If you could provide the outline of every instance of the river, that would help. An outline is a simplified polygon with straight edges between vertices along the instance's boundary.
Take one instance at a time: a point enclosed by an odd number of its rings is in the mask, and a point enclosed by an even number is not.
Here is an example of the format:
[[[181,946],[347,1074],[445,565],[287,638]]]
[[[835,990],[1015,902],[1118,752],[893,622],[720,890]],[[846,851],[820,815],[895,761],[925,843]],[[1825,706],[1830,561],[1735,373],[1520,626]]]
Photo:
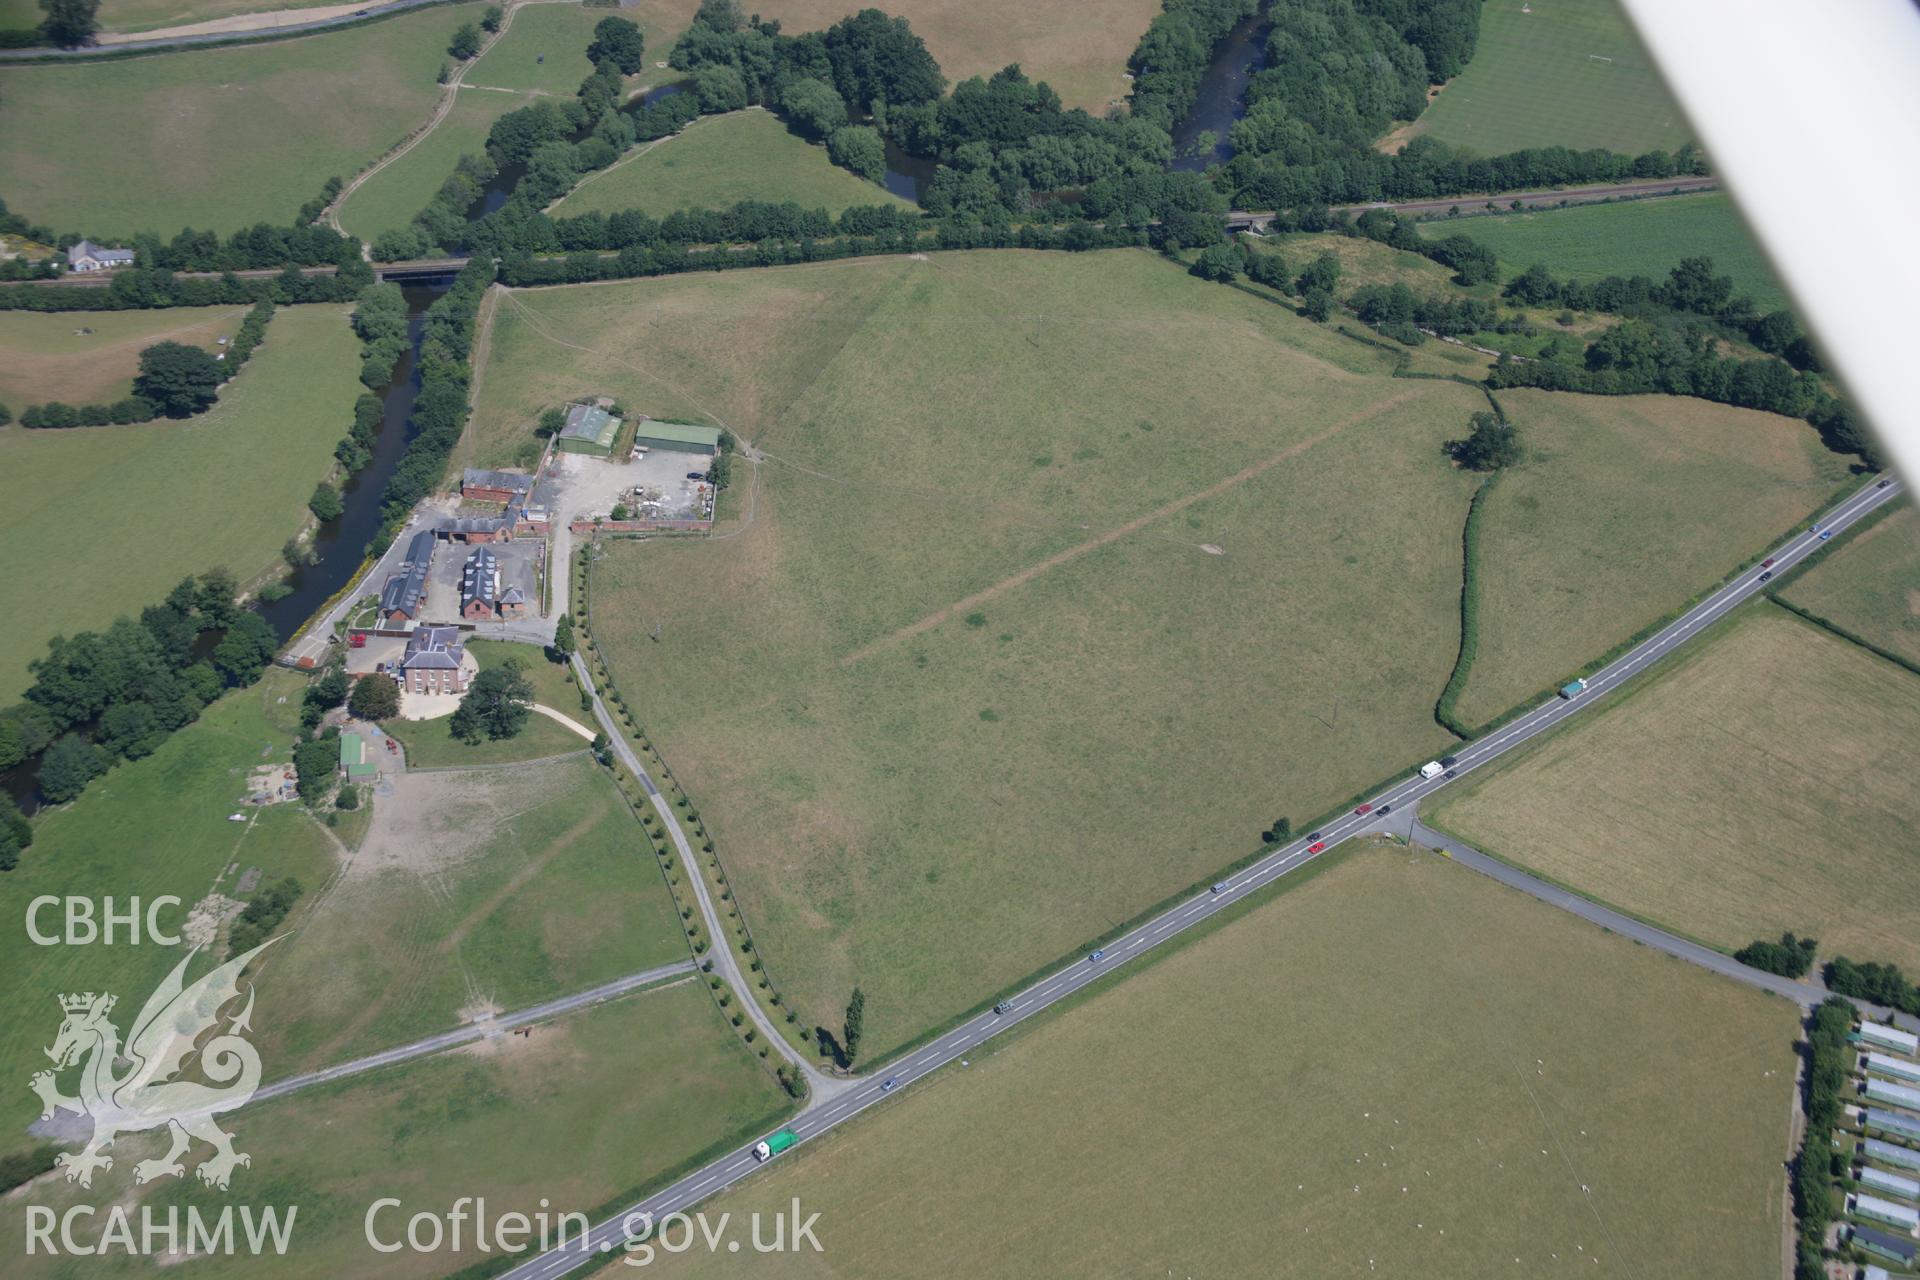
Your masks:
[[[1264,67],[1269,24],[1263,12],[1239,22],[1221,42],[1204,77],[1192,108],[1173,130],[1175,158],[1171,167],[1178,171],[1198,172],[1233,158],[1229,137],[1232,126],[1245,112],[1245,92],[1252,76]],[[1195,154],[1194,147],[1202,132],[1211,132],[1216,140],[1211,150]]]

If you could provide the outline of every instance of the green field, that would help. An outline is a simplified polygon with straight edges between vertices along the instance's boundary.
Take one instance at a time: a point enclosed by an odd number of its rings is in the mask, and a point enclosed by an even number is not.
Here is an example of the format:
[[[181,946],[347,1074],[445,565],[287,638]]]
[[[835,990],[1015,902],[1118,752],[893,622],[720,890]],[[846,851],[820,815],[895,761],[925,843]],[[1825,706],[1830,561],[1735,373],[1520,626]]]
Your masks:
[[[1846,460],[1823,449],[1816,435],[1798,420],[1701,401],[1657,396],[1586,397],[1526,389],[1500,391],[1500,403],[1522,430],[1529,460],[1503,476],[1486,502],[1479,651],[1457,713],[1464,724],[1478,725],[1553,686],[1761,552],[1848,482]]]
[[[1821,563],[1787,585],[1783,598],[1889,652],[1920,663],[1920,520],[1910,505],[1903,505],[1888,517],[1853,537]]]
[[[285,1258],[264,1262],[243,1252],[194,1258],[192,1272],[210,1276],[389,1277],[424,1280],[502,1258],[477,1251],[469,1218],[462,1251],[376,1253],[364,1226],[375,1200],[398,1199],[374,1218],[376,1239],[404,1241],[407,1219],[416,1212],[446,1213],[461,1196],[484,1198],[487,1214],[591,1212],[652,1182],[711,1145],[771,1127],[789,1105],[770,1074],[720,1018],[707,991],[692,981],[537,1025],[529,1038],[512,1036],[261,1104],[220,1118],[253,1163],[236,1171],[229,1193],[204,1188],[191,1173],[135,1188],[129,1169],[135,1158],[162,1150],[151,1133],[120,1139],[113,1169],[97,1175],[91,1194],[56,1179],[36,1184],[23,1198],[61,1210],[75,1202],[101,1204],[101,1215],[81,1222],[84,1237],[98,1235],[108,1195],[117,1203],[151,1202],[164,1222],[168,1206],[192,1205],[213,1218],[228,1204],[298,1206],[293,1242]],[[43,1254],[8,1271],[23,1276],[151,1275],[157,1264],[116,1253],[109,1258],[49,1259]],[[20,1258],[25,1213],[17,1208],[0,1221],[0,1247]],[[261,985],[257,1015],[269,1020],[276,988],[270,975]]]
[[[120,236],[149,229],[169,238],[183,227],[227,232],[262,221],[284,226],[331,175],[349,179],[427,120],[441,91],[435,82],[451,32],[462,22],[477,19],[483,6],[477,3],[438,7],[349,30],[236,48],[186,51],[104,62],[10,67],[0,73],[9,124],[0,134],[0,173],[5,173],[8,205],[17,213],[67,232]],[[75,136],[111,137],[107,147],[75,147]]]
[[[1431,104],[1412,130],[1485,155],[1556,145],[1579,149],[1599,147],[1634,154],[1657,148],[1674,149],[1693,136],[1652,61],[1635,39],[1617,0],[1552,0],[1531,4],[1518,0],[1489,0],[1483,10],[1478,46],[1470,63]]]
[[[807,208],[824,208],[834,215],[850,206],[880,204],[911,205],[881,187],[831,163],[824,147],[804,141],[768,112],[756,109],[698,120],[681,134],[643,146],[615,167],[591,175],[552,211],[559,216],[637,208],[657,217],[682,208],[723,208],[743,200],[793,201]]]
[[[1755,607],[1595,716],[1584,717],[1512,763],[1445,796],[1429,818],[1468,841],[1615,905],[1730,950],[1787,929],[1820,939],[1823,951],[1920,968],[1920,868],[1911,833],[1920,816],[1920,787],[1907,763],[1907,747],[1920,739],[1920,678],[1769,604]]]
[[[437,194],[463,155],[481,155],[492,124],[501,116],[532,101],[531,96],[470,90],[461,92],[450,114],[413,148],[373,176],[344,201],[339,210],[340,227],[370,243],[384,231],[407,228],[413,217]]]
[[[39,1100],[23,1086],[32,1071],[47,1066],[42,1050],[52,1043],[60,1021],[59,994],[89,990],[114,991],[129,1018],[179,957],[172,948],[150,945],[36,946],[23,929],[27,904],[38,895],[102,897],[111,893],[123,911],[127,899],[175,895],[185,906],[160,912],[162,928],[177,929],[187,909],[215,890],[232,898],[239,874],[257,866],[269,881],[292,874],[311,890],[325,881],[335,865],[335,846],[323,829],[298,806],[279,805],[256,811],[246,825],[226,821],[247,794],[246,773],[262,763],[290,761],[304,677],[271,669],[257,686],[225,695],[145,759],[121,765],[93,784],[80,799],[38,818],[35,840],[16,869],[0,877],[0,913],[11,923],[0,935],[0,964],[10,979],[0,991],[0,1070],[23,1085],[0,1099],[0,1154],[27,1144],[25,1127],[39,1115]],[[42,930],[59,931],[57,910],[41,917]]]
[[[56,400],[72,405],[111,402],[130,394],[142,348],[168,339],[216,350],[216,338],[233,334],[247,308],[226,306],[93,313],[44,313],[20,311],[0,313],[0,401],[17,417],[28,405]]]
[[[551,718],[537,713],[531,714],[521,732],[511,738],[469,744],[451,736],[451,716],[415,722],[396,719],[382,724],[406,749],[408,765],[415,768],[502,764],[584,751],[590,742]],[[585,724],[592,720],[590,714],[582,712],[577,687],[568,681],[566,669],[548,662],[541,649],[530,645],[496,641],[472,641],[468,646],[483,670],[512,658],[518,659],[535,691],[534,700]]]
[[[1018,1033],[801,1150],[706,1208],[710,1219],[800,1202],[819,1217],[821,1252],[755,1258],[754,1275],[872,1280],[950,1277],[960,1256],[969,1275],[1023,1277],[1703,1276],[1740,1280],[1779,1273],[1796,1013],[1792,1007],[1593,929],[1432,855],[1368,850],[1060,1014]],[[733,1277],[746,1268],[698,1249],[656,1265],[670,1276]]]
[[[306,520],[305,501],[333,464],[332,449],[347,430],[358,393],[359,345],[346,321],[346,307],[310,305],[279,309],[261,346],[208,413],[191,419],[130,426],[30,431],[15,426],[0,430],[0,468],[9,476],[14,496],[0,515],[0,539],[12,552],[14,582],[35,607],[16,611],[0,650],[0,703],[11,702],[28,683],[27,666],[56,634],[103,627],[158,600],[182,577],[224,565],[245,581],[277,563],[279,548]],[[246,484],[234,483],[241,457],[245,458]]]
[[[102,32],[133,33],[201,23],[251,14],[337,5],[340,0],[101,0],[97,17]],[[10,5],[24,0],[8,0],[0,6],[0,27],[17,25],[4,19]],[[32,25],[32,20],[22,20],[18,25]]]
[[[277,996],[258,1042],[274,1079],[443,1031],[487,1012],[509,1011],[687,957],[687,945],[664,880],[638,825],[603,770],[581,755],[517,769],[403,775],[373,801],[373,827],[340,878],[300,910],[293,938],[262,968],[262,982]]]
[[[1707,193],[1482,217],[1422,225],[1421,234],[1433,238],[1460,233],[1489,247],[1500,260],[1506,274],[1517,274],[1535,263],[1546,264],[1557,277],[1588,281],[1611,275],[1661,278],[1684,257],[1711,256],[1719,273],[1733,278],[1736,293],[1750,296],[1762,312],[1789,305],[1783,289],[1744,226],[1728,195]]]

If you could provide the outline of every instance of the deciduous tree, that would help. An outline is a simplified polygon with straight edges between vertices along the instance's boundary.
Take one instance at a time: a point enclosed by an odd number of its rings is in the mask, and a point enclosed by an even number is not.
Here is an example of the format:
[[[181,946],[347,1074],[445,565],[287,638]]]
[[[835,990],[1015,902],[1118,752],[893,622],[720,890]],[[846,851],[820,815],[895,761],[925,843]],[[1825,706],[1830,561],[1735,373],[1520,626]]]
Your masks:
[[[141,351],[135,386],[136,393],[156,406],[162,414],[178,418],[200,412],[213,402],[222,381],[223,369],[213,355],[202,348],[167,340]]]
[[[354,682],[348,701],[349,708],[354,715],[364,720],[377,721],[390,719],[398,714],[400,698],[398,683],[385,675],[367,675]]]

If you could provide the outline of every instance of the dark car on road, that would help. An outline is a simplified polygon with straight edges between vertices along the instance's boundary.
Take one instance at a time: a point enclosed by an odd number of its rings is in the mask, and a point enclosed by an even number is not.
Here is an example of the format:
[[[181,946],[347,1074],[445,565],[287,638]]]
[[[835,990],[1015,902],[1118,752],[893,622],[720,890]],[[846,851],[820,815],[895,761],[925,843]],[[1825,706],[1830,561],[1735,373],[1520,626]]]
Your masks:
[[[993,1011],[998,1015],[1004,1015],[1012,1010],[1012,1004],[1008,1001],[1003,1001],[996,1004]]]
[[[1439,761],[1443,768],[1452,769],[1458,762],[1457,756],[1443,756]]]
[[[1317,842],[1321,840],[1323,835],[1322,831],[1314,831],[1308,834],[1307,839],[1311,842]]]
[[[1385,804],[1378,807],[1377,814],[1380,816],[1384,816],[1392,812],[1392,804]]]
[[[1763,582],[1769,581],[1773,575],[1771,571],[1765,571],[1759,576],[1758,581]]]
[[[1876,487],[1878,489],[1883,489],[1887,487],[1891,484],[1891,480],[1884,478],[1877,482]]]

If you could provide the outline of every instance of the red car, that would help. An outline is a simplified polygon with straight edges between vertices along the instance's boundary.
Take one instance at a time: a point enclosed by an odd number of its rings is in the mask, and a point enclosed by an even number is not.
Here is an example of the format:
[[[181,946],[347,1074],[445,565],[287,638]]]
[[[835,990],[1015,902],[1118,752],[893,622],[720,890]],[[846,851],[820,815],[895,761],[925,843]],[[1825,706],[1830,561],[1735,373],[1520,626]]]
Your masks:
[[[1762,568],[1771,568],[1775,562],[1775,558],[1770,557],[1762,561]]]
[[[1324,852],[1326,845],[1322,842],[1317,842],[1308,847],[1307,851],[1310,855],[1317,854]]]
[[[1374,807],[1370,804],[1363,803],[1357,807],[1353,811],[1356,816],[1363,816],[1369,814]]]

